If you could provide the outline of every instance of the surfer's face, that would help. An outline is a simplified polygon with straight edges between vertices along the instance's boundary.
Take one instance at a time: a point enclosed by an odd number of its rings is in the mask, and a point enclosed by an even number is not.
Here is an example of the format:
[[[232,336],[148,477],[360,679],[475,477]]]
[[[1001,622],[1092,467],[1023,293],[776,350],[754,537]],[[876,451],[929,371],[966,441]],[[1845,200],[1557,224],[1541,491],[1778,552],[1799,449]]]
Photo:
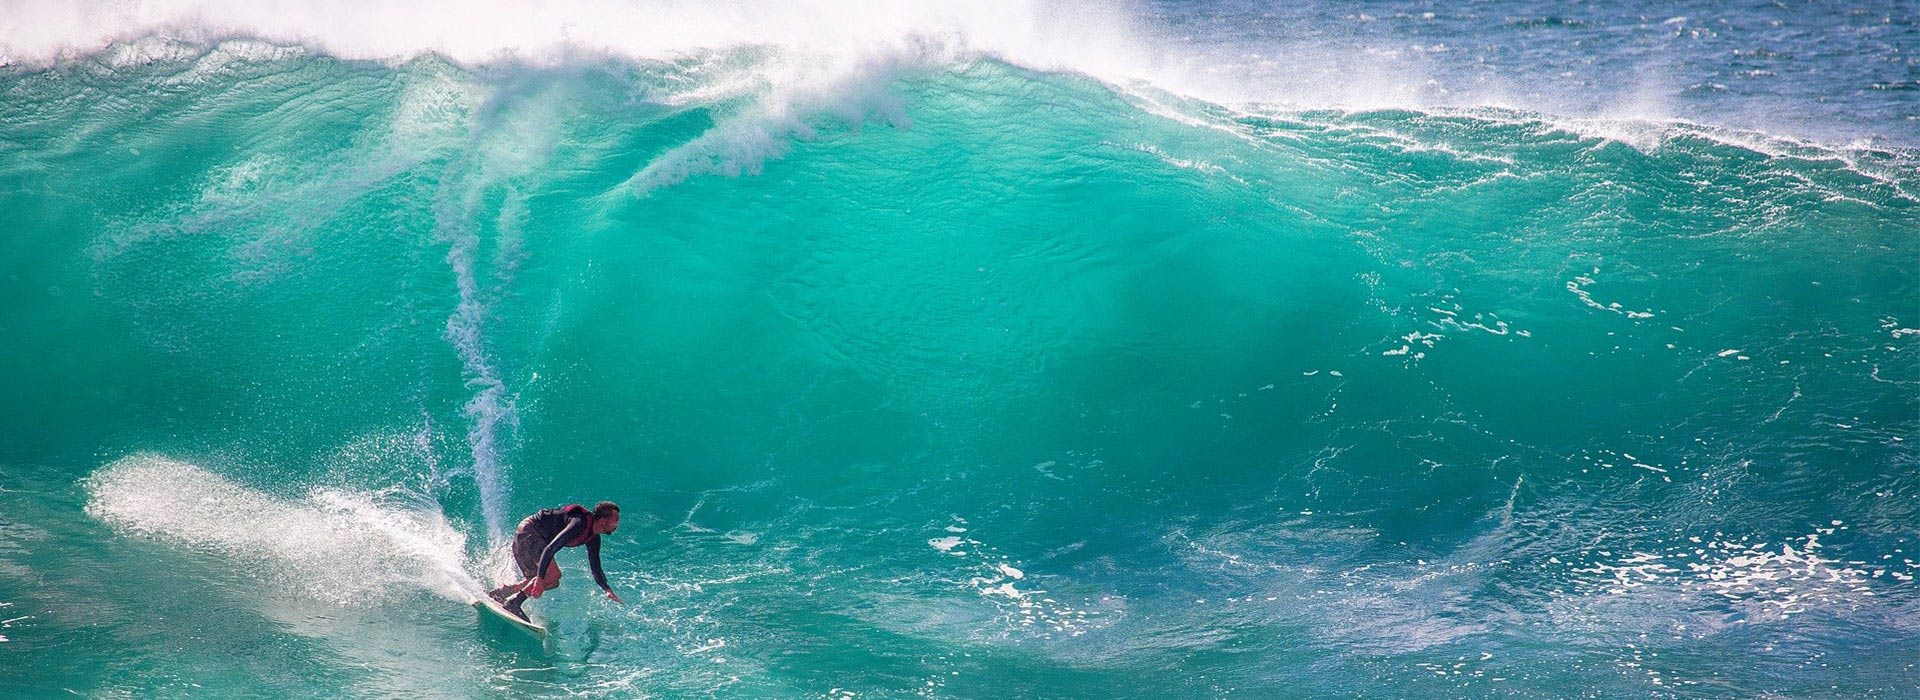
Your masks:
[[[611,534],[616,530],[619,524],[619,517],[617,513],[608,517],[604,517],[596,520],[595,525],[595,529],[600,534]]]

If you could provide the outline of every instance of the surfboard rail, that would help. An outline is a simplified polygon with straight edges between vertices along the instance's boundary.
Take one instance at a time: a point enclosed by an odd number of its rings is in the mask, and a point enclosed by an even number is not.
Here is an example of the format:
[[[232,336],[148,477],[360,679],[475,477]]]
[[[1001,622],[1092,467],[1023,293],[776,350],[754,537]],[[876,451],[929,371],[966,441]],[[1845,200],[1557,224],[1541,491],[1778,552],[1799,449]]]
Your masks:
[[[534,635],[544,637],[547,633],[547,628],[530,620],[516,616],[490,597],[482,596],[469,602],[472,607],[485,613],[489,613],[512,624],[517,627]]]

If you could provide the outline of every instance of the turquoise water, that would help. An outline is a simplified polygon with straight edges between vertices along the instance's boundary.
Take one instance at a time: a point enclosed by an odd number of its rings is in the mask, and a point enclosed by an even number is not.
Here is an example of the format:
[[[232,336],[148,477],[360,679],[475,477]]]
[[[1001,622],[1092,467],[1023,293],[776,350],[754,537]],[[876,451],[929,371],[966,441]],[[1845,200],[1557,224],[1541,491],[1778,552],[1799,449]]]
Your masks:
[[[1235,103],[977,52],[921,47],[852,66],[760,45],[654,60],[586,52],[555,60],[353,59],[286,43],[230,38],[207,43],[148,40],[8,71],[0,84],[0,450],[0,686],[10,697],[1429,698],[1906,698],[1920,691],[1920,451],[1920,174],[1900,116],[1850,125],[1883,138],[1847,145],[1685,119],[1630,119],[1484,105],[1361,108]],[[577,550],[562,555],[566,585],[533,607],[555,631],[544,642],[476,617],[465,596],[502,573],[501,540],[532,509],[602,498],[626,508],[604,554],[623,607],[596,596]]]

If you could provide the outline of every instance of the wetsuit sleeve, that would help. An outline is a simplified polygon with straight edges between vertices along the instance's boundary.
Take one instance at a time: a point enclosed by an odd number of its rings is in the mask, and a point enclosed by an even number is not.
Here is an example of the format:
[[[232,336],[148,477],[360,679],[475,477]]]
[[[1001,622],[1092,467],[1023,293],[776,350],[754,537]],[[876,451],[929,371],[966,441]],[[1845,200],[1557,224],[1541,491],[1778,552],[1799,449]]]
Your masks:
[[[596,583],[604,590],[611,592],[611,589],[606,579],[601,565],[600,550],[601,538],[596,535],[586,543],[587,553],[592,575]]]
[[[552,539],[542,552],[538,565],[535,570],[537,576],[544,575],[558,551],[564,547],[565,543],[577,536],[580,531],[587,527],[585,518],[570,519],[566,526]]]

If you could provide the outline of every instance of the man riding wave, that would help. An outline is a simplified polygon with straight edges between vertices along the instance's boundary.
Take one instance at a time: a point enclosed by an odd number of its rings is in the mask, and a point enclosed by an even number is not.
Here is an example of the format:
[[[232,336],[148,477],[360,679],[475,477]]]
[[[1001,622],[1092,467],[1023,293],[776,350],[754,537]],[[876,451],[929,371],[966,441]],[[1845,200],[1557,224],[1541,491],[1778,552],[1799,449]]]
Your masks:
[[[615,603],[625,603],[612,590],[606,580],[600,560],[600,535],[613,533],[619,525],[619,507],[611,501],[601,501],[590,510],[579,504],[541,510],[519,522],[512,545],[512,554],[524,581],[505,585],[488,593],[514,615],[527,619],[521,605],[529,598],[539,598],[544,592],[560,586],[561,573],[553,559],[561,548],[585,545],[593,580]]]

